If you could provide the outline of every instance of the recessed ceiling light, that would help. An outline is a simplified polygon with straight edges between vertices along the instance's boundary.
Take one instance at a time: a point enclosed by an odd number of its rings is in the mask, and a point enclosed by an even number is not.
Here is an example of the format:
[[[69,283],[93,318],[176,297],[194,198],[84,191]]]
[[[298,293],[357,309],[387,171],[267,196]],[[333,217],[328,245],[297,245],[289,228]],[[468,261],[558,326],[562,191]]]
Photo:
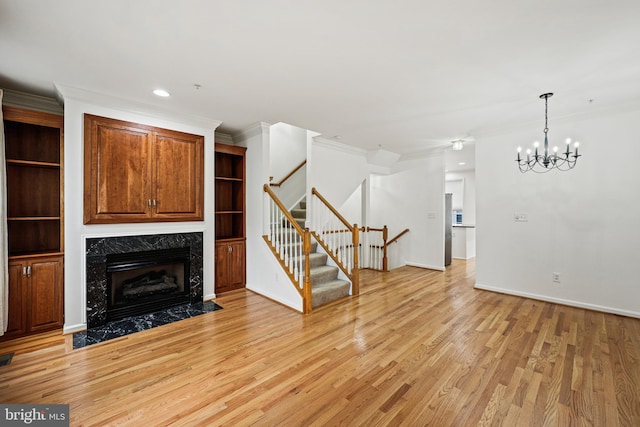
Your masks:
[[[461,166],[465,165],[467,163],[463,162],[459,162],[458,164]]]
[[[156,95],[162,97],[169,97],[170,95],[170,93],[165,90],[161,89],[156,89],[152,92]]]

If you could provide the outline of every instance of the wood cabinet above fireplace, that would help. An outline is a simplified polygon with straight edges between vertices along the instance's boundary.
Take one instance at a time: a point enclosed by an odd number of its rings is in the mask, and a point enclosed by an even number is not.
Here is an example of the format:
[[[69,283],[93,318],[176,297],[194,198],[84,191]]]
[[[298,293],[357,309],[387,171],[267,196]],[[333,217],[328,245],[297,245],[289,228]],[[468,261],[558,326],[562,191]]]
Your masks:
[[[202,221],[204,217],[204,138],[200,136],[102,117],[85,114],[84,128],[85,140],[84,224],[105,223],[123,223],[169,221]]]

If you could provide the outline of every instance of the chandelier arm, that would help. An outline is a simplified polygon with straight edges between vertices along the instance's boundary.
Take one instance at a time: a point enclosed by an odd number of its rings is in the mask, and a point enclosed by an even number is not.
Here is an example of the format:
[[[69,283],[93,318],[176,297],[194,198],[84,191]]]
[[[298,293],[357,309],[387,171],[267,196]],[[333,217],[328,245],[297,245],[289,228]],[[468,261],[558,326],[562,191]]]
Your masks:
[[[554,93],[544,93],[538,97],[545,100],[545,126],[543,130],[544,136],[543,155],[538,154],[538,141],[534,145],[534,154],[530,156],[531,150],[527,150],[526,160],[520,156],[521,148],[518,148],[518,155],[516,160],[521,173],[532,171],[535,173],[546,173],[553,169],[557,169],[562,171],[566,171],[574,168],[580,155],[578,153],[578,142],[575,143],[575,151],[570,151],[570,140],[567,140],[566,151],[558,153],[557,148],[554,148],[553,153],[549,154],[549,147],[548,134],[549,130],[548,123],[548,100]]]

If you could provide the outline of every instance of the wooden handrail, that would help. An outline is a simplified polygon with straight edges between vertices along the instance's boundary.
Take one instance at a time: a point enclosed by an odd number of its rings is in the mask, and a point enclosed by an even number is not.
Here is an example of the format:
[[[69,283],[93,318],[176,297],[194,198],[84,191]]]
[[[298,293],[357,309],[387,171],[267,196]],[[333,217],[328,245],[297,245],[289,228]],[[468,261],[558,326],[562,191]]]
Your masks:
[[[364,227],[360,228],[355,224],[351,225],[347,221],[318,191],[314,186],[312,189],[312,195],[316,196],[333,215],[345,226],[347,230],[337,229],[324,231],[320,234],[329,234],[350,232],[352,234],[353,256],[353,265],[350,272],[348,267],[341,262],[336,251],[334,252],[335,248],[330,248],[316,231],[312,232],[318,243],[324,248],[327,253],[336,263],[340,269],[344,272],[346,276],[350,278],[352,286],[352,295],[359,295],[359,267],[358,250],[355,249],[359,247],[359,231],[364,231]]]
[[[284,206],[273,192],[268,184],[264,184],[263,188],[290,224],[302,238],[302,251],[304,258],[304,272],[302,289],[299,289],[298,282],[285,262],[278,250],[265,234],[263,238],[275,256],[277,260],[291,281],[302,298],[303,305],[302,309],[304,314],[310,313],[312,309],[312,291],[310,271],[310,261],[309,257],[311,250],[311,231],[307,228],[303,229]]]
[[[348,222],[334,207],[319,193],[315,187],[313,187],[312,190],[312,194],[318,197],[333,214],[352,232],[354,228],[353,226],[348,223]]]
[[[279,182],[271,183],[271,181],[269,185],[274,187],[278,187],[280,186],[306,164],[306,158],[304,161],[297,166],[288,174],[281,180]],[[274,177],[270,177],[270,182],[273,178]]]
[[[284,216],[285,216],[300,235],[304,235],[304,231],[291,214],[284,206],[280,201],[275,194],[271,189],[268,184],[264,184],[263,188],[265,192],[267,192],[282,212]]]
[[[385,246],[388,246],[393,243],[397,241],[402,236],[410,231],[410,229],[406,228],[406,229],[399,233],[398,235],[386,242]]]

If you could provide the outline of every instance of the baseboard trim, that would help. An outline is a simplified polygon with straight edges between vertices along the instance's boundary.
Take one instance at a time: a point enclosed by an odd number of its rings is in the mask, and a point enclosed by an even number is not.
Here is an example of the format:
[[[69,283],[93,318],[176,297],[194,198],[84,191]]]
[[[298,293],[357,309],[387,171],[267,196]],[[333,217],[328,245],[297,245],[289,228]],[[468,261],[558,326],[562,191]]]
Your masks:
[[[636,318],[640,318],[640,312],[629,311],[610,307],[559,298],[552,297],[544,295],[518,291],[476,283],[473,288],[477,289],[495,292],[510,295],[528,298],[542,301],[552,303],[602,312]]]
[[[207,294],[203,296],[203,301],[210,301],[216,298],[216,294],[214,293],[210,294]]]
[[[435,266],[428,265],[424,264],[422,264],[407,262],[405,265],[409,266],[422,268],[427,269],[440,271],[444,271],[446,270],[445,267]]]
[[[302,300],[298,301],[297,304],[295,302],[289,301],[276,297],[261,289],[253,286],[247,285],[246,289],[251,291],[259,295],[289,308],[302,313]]]
[[[87,329],[87,325],[85,324],[78,324],[76,325],[68,325],[70,326],[65,325],[63,328],[63,334],[68,334],[85,331]]]

